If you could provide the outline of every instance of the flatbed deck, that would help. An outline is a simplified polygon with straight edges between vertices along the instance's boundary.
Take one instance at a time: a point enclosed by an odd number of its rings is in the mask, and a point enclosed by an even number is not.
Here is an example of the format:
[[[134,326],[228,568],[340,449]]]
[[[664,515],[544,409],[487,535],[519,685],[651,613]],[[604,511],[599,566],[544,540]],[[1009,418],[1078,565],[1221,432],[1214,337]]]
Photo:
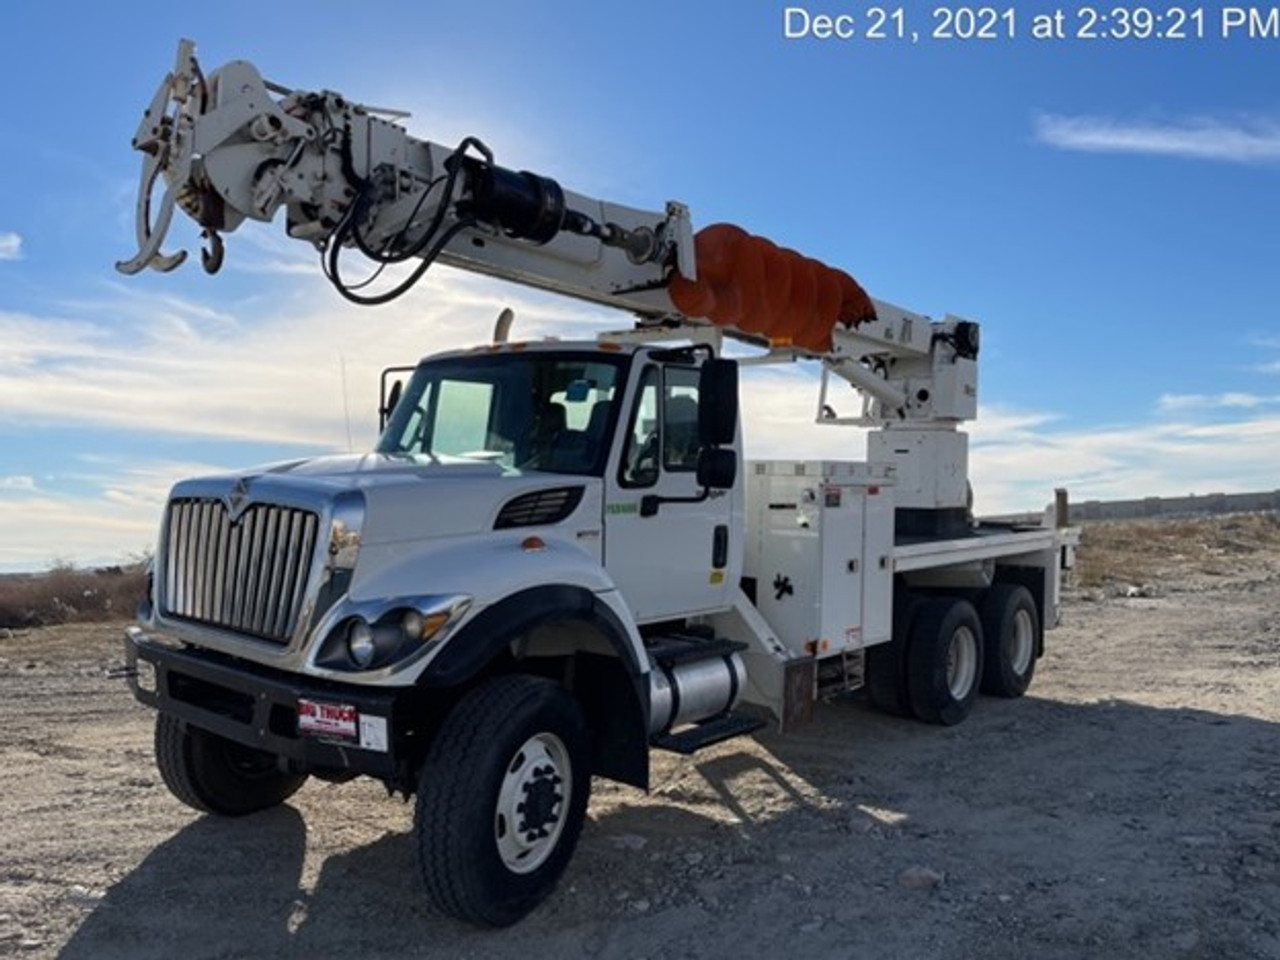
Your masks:
[[[916,540],[894,544],[894,571],[901,572],[929,569],[962,563],[1056,550],[1064,546],[1073,547],[1079,542],[1079,531],[1073,528],[1059,528],[981,524],[964,537],[933,540]]]

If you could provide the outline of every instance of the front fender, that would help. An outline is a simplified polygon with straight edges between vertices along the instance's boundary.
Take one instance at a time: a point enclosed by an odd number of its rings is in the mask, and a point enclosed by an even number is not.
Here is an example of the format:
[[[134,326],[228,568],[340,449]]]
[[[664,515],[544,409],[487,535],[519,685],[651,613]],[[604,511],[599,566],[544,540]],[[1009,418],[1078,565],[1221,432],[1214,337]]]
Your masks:
[[[350,596],[359,603],[429,593],[472,598],[468,612],[421,662],[400,675],[400,682],[440,692],[462,690],[500,660],[509,669],[524,656],[569,658],[574,666],[564,681],[581,703],[593,729],[594,772],[646,789],[648,780],[649,661],[629,608],[597,559],[572,541],[554,539],[545,532],[533,543],[527,530],[470,537],[446,538],[405,550],[403,544],[363,546]]]
[[[364,672],[341,670],[339,678],[372,685],[422,684],[440,687],[467,679],[477,657],[484,661],[521,631],[537,625],[557,612],[573,617],[602,635],[632,676],[647,673],[648,660],[630,611],[608,574],[593,556],[571,541],[546,539],[536,547],[524,547],[526,537],[495,533],[482,536],[444,538],[407,549],[404,544],[362,545],[356,572],[348,590],[315,631],[308,646],[310,661],[307,672],[323,676],[335,675],[315,660],[335,628],[352,613],[364,616],[402,606],[421,608],[423,601],[446,600],[467,609],[430,648],[406,662]],[[507,629],[494,632],[494,623],[507,620],[514,605],[486,615],[489,608],[545,588],[561,590],[552,600],[542,599],[530,606],[543,619],[515,618]],[[432,674],[448,678],[437,682],[421,679],[437,660],[442,664]],[[473,639],[482,632],[495,638],[484,645]],[[482,616],[487,627],[471,628]],[[483,651],[463,655],[462,649]]]
[[[648,662],[635,627],[620,617],[609,601],[621,602],[616,593],[607,598],[572,584],[544,584],[520,591],[480,611],[453,633],[444,646],[430,661],[418,680],[419,685],[442,687],[462,684],[476,674],[516,638],[527,634],[536,628],[562,622],[582,623],[594,628],[608,642],[624,665],[628,675],[645,683],[643,700],[647,707],[647,680]]]
[[[455,663],[471,663],[475,656],[459,651],[483,646],[487,652],[495,652],[474,639],[481,633],[496,637],[491,642],[495,648],[559,612],[596,626],[627,665],[629,674],[647,673],[648,661],[631,614],[609,574],[595,557],[569,539],[554,539],[546,533],[536,539],[515,531],[477,536],[446,538],[406,550],[402,544],[363,547],[349,593],[350,603],[384,603],[393,599],[427,594],[469,598],[469,611],[425,661],[431,674],[449,677],[436,686],[460,681]],[[524,597],[530,613],[522,614],[516,597]],[[489,612],[492,607],[501,607],[501,612]]]
[[[546,584],[521,591],[485,608],[450,636],[443,649],[429,662],[417,681],[423,688],[456,689],[468,683],[505,654],[533,637],[565,637],[569,644],[549,650],[542,646],[544,655],[570,658],[572,664],[563,681],[579,702],[590,724],[594,773],[648,790],[648,740],[650,705],[648,659],[639,636],[617,591],[598,595],[576,585]],[[602,653],[611,648],[613,656]]]

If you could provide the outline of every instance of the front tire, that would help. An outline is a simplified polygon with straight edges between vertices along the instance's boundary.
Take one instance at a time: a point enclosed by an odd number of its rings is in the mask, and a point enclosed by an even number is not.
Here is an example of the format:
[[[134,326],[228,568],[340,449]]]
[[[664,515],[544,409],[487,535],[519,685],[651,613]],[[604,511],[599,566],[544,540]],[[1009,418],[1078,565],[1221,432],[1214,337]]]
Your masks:
[[[190,726],[171,714],[157,713],[155,732],[155,751],[157,767],[169,791],[183,803],[200,812],[228,816],[241,816],[279,805],[295,793],[305,783],[307,775],[280,771],[275,755],[245,747],[212,733]]]
[[[585,722],[575,699],[551,680],[522,675],[491,678],[467,694],[446,718],[430,748],[419,778],[414,824],[419,868],[430,900],[443,913],[479,926],[502,927],[517,922],[549,896],[570,861],[582,828],[590,790],[589,747]]]
[[[983,635],[981,623],[974,607],[966,600],[942,597],[922,601],[912,625],[907,653],[908,685],[912,709],[918,719],[928,723],[951,725],[961,722],[968,714],[978,694],[983,661]]]

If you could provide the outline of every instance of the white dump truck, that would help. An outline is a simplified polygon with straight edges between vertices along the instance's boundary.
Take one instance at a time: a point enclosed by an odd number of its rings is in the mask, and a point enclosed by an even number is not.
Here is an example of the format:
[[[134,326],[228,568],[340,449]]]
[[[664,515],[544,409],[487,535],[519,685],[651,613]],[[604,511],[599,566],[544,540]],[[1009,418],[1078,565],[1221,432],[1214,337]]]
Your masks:
[[[337,782],[365,774],[416,800],[414,834],[427,895],[441,911],[480,925],[510,925],[551,894],[579,839],[593,776],[647,788],[651,749],[688,752],[757,730],[770,715],[785,728],[806,721],[819,698],[865,686],[876,707],[931,723],[961,722],[980,693],[1021,696],[1058,614],[1060,576],[1077,539],[1053,514],[996,524],[973,519],[963,422],[977,415],[978,325],[951,317],[938,321],[870,298],[849,275],[722,223],[695,232],[684,205],[646,212],[575,194],[545,176],[506,169],[474,138],[451,148],[411,137],[393,116],[327,91],[305,92],[266,82],[244,61],[202,73],[186,40],[133,139],[144,155],[137,215],[139,253],[120,270],[173,269],[185,256],[160,250],[176,206],[205,228],[204,267],[214,273],[223,259],[222,234],[286,210],[288,234],[321,250],[328,278],[344,297],[372,305],[402,294],[436,261],[628,312],[631,325],[588,342],[514,342],[503,315],[490,341],[384,374],[381,441],[368,455],[327,457],[178,482],[168,499],[140,624],[127,632],[130,683],[138,700],[156,709],[156,760],[175,797],[198,810],[232,817],[282,803],[310,776]],[[867,460],[742,461],[738,368],[799,360],[821,364],[817,420],[870,428]],[[381,294],[345,279],[341,258],[357,253],[377,265],[407,265]]]

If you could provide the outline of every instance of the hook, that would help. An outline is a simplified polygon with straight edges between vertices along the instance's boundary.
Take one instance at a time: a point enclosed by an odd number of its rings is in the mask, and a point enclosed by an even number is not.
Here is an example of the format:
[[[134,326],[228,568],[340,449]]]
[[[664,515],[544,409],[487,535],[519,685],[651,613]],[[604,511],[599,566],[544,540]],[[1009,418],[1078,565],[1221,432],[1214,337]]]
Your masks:
[[[223,263],[225,248],[221,236],[211,228],[207,228],[202,231],[202,237],[208,241],[208,247],[201,249],[201,261],[205,272],[211,275],[216,274],[220,269]]]

